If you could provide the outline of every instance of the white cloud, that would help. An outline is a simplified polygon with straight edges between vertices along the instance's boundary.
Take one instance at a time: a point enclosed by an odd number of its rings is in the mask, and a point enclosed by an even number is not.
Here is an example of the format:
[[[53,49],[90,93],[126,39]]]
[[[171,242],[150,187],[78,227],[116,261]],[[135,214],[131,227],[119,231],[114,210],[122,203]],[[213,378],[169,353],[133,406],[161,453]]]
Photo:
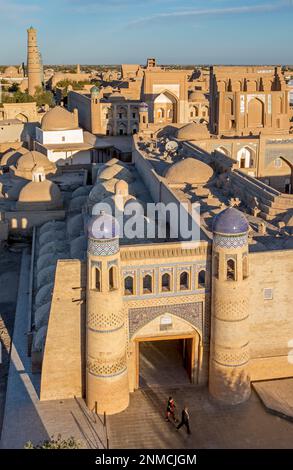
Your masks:
[[[144,17],[139,18],[129,22],[129,25],[136,25],[158,19],[170,18],[181,18],[193,16],[208,16],[236,14],[245,14],[252,13],[271,12],[277,10],[285,6],[292,6],[293,0],[288,1],[279,3],[271,3],[255,5],[250,5],[234,7],[215,8],[197,9],[191,9],[191,8],[169,12],[165,12],[159,13]]]

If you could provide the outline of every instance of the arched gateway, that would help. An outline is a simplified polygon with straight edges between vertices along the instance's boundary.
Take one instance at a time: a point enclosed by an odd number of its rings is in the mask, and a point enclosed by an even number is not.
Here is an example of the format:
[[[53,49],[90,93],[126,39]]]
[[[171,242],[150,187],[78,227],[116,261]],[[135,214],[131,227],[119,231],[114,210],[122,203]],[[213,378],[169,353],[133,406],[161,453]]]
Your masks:
[[[202,360],[202,338],[200,330],[190,323],[177,315],[171,314],[167,308],[165,313],[160,314],[138,329],[130,339],[129,347],[131,352],[130,357],[129,369],[130,389],[133,390],[146,386],[162,385],[177,385],[187,383],[198,383]]]

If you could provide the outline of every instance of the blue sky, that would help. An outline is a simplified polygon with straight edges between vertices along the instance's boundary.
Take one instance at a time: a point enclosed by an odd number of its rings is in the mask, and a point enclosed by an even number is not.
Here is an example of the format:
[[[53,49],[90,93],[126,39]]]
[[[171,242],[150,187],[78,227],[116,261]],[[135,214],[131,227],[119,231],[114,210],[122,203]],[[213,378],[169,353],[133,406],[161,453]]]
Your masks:
[[[0,0],[0,64],[19,63],[26,59],[26,28],[31,25],[39,29],[39,44],[42,52],[44,63],[79,63],[83,64],[144,63],[147,56],[155,56],[160,63],[198,64],[205,63],[240,64],[293,63],[293,0],[47,0]]]

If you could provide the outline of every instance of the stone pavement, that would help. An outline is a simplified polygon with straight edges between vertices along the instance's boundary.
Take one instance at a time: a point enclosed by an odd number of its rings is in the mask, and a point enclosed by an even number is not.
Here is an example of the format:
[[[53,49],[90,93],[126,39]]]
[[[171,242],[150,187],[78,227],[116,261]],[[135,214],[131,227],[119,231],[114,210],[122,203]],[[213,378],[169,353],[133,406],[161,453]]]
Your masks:
[[[38,393],[39,389],[40,376],[31,374],[31,362],[26,353],[26,341],[27,319],[29,271],[30,257],[27,251],[23,251],[17,304],[10,363],[3,425],[0,444],[1,449],[12,449],[23,448],[24,444],[29,440],[36,444],[54,435],[62,434],[62,438],[73,437],[80,442],[83,448],[104,448],[105,439],[103,426],[99,417],[95,416],[86,409],[83,400],[79,399],[56,401],[40,402]]]
[[[256,392],[267,409],[289,418],[293,419],[293,381],[292,377],[287,379],[284,379],[267,381],[255,382],[253,386]]]
[[[110,448],[144,448],[189,449],[262,448],[293,448],[293,423],[267,412],[254,391],[249,401],[239,406],[221,406],[212,401],[209,397],[207,388],[190,385],[174,388],[155,388],[137,391],[131,394],[130,407],[120,414],[108,417],[108,428]],[[174,424],[166,422],[164,416],[167,398],[170,394],[174,397],[180,413],[183,404],[189,405],[190,420],[192,435],[188,437],[183,427],[177,432]]]
[[[182,353],[180,349],[181,344],[180,340],[174,340],[170,341],[156,341],[140,342],[139,347],[140,356],[139,359],[140,387],[147,388],[155,385],[166,386],[170,383],[174,383],[182,385],[190,384],[190,381],[186,370],[183,366],[183,362]]]

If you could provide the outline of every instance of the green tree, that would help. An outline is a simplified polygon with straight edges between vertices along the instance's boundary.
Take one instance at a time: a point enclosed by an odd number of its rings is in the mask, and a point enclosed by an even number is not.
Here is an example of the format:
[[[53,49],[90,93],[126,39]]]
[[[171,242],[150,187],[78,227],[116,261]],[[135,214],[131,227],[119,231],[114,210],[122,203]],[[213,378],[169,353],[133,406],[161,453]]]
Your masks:
[[[17,83],[13,83],[8,89],[9,92],[13,93],[19,91],[19,85]]]
[[[36,90],[34,97],[33,97],[39,107],[45,105],[47,105],[51,107],[54,105],[54,98],[52,92],[44,90],[43,88],[39,87]]]
[[[74,437],[71,437],[63,440],[61,434],[58,434],[57,439],[53,436],[49,439],[39,443],[39,444],[35,445],[30,441],[27,442],[24,447],[26,449],[78,449],[81,447],[81,443],[77,441],[76,441]]]

